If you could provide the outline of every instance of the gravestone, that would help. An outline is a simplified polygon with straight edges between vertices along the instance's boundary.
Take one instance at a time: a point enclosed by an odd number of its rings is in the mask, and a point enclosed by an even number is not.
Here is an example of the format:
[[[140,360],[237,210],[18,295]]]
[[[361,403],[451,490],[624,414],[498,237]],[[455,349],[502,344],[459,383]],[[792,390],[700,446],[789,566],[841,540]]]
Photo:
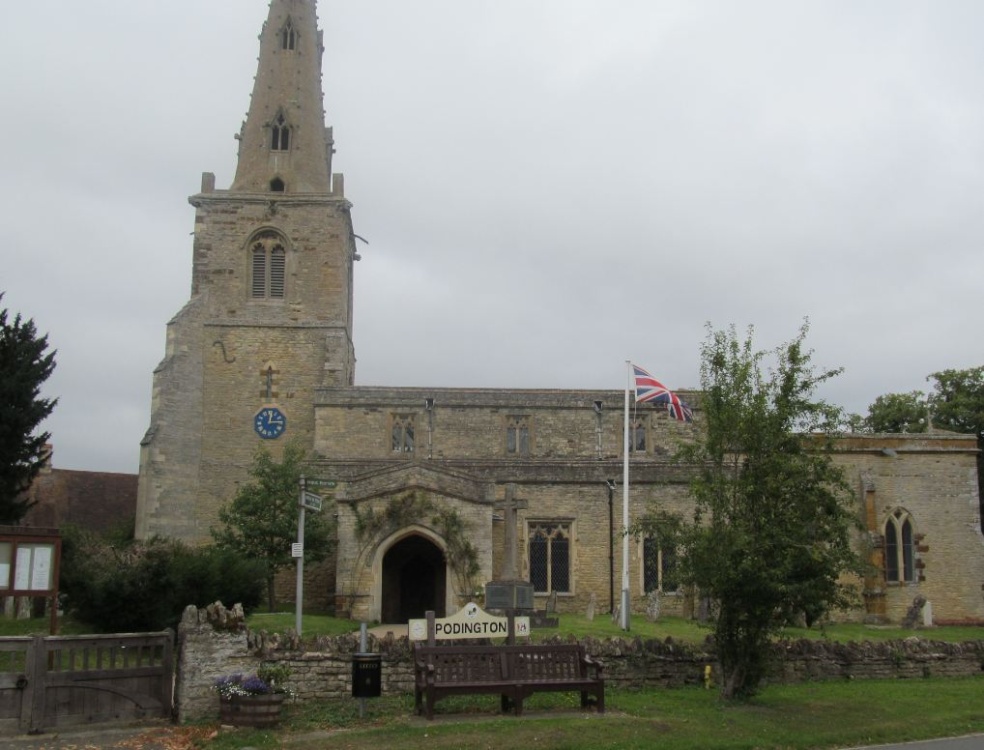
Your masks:
[[[912,604],[908,609],[900,627],[906,629],[916,629],[922,620],[922,613],[927,601],[922,595],[917,595],[914,599]]]
[[[546,605],[546,614],[551,615],[556,613],[557,603],[557,591],[551,591],[548,597]]]
[[[647,621],[654,622],[659,619],[661,611],[661,598],[659,592],[655,590],[647,593],[646,610]]]

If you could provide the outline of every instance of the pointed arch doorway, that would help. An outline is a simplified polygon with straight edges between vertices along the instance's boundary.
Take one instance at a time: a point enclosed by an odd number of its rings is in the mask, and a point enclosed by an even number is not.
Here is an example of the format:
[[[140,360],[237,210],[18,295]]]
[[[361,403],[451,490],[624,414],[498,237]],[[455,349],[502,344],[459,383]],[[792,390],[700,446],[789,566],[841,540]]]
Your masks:
[[[381,621],[385,623],[402,623],[414,618],[422,618],[428,610],[433,610],[439,618],[446,616],[446,592],[447,570],[442,550],[433,542],[422,536],[414,534],[395,543],[384,555],[382,569]]]

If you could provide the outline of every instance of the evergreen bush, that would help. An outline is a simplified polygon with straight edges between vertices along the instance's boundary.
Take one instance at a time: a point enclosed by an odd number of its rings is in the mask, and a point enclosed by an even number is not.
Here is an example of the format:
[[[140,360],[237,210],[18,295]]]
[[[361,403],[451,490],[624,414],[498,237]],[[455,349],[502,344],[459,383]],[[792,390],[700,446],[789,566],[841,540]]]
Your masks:
[[[211,547],[192,548],[176,540],[153,538],[144,542],[113,540],[75,529],[65,529],[64,533],[60,585],[62,603],[66,611],[98,632],[131,632],[152,631],[176,627],[184,608],[190,604],[202,607],[216,601],[241,604],[247,612],[254,610],[261,600],[264,570],[261,564],[230,551]]]

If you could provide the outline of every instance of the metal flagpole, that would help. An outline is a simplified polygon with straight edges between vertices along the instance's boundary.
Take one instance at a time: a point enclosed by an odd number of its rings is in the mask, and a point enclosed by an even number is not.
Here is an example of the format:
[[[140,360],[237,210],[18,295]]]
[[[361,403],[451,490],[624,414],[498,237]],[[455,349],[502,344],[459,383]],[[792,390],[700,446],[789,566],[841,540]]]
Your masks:
[[[626,361],[627,369],[627,379],[624,400],[623,471],[623,547],[622,580],[621,611],[620,624],[623,630],[629,631],[630,627],[629,560],[629,449],[630,445],[629,410],[629,388],[632,370],[630,361]]]

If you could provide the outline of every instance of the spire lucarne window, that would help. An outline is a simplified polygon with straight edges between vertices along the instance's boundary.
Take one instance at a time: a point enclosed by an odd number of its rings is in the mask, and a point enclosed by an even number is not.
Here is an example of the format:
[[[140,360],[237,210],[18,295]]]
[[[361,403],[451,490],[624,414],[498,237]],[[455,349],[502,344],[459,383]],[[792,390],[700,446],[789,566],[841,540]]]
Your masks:
[[[275,232],[264,232],[255,239],[251,246],[251,289],[250,296],[254,299],[283,299],[285,295],[285,285],[286,253],[283,241]]]
[[[290,151],[291,129],[283,112],[279,112],[273,123],[271,130],[271,151]]]
[[[293,24],[291,19],[288,19],[281,32],[281,48],[284,50],[290,50],[292,51],[296,49],[297,35],[294,29]]]

